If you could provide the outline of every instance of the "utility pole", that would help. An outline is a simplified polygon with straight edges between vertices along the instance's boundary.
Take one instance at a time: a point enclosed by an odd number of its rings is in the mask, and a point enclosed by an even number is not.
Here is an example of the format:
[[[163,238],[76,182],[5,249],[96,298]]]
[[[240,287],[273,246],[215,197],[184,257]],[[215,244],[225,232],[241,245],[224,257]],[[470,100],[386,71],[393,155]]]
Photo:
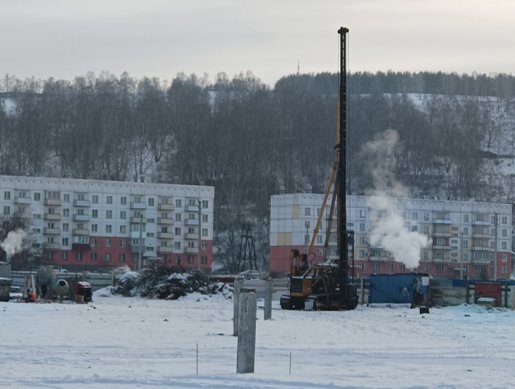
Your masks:
[[[138,271],[142,272],[141,271],[142,267],[143,244],[143,236],[142,238],[143,232],[143,214],[140,210],[139,213],[140,220],[139,229],[139,243],[138,262]]]
[[[494,228],[495,233],[494,242],[494,281],[497,281],[497,251],[498,231],[498,213],[495,213],[494,218],[495,225]]]
[[[197,241],[198,247],[197,266],[197,270],[200,270],[201,254],[201,201],[199,196],[198,203],[198,243]]]

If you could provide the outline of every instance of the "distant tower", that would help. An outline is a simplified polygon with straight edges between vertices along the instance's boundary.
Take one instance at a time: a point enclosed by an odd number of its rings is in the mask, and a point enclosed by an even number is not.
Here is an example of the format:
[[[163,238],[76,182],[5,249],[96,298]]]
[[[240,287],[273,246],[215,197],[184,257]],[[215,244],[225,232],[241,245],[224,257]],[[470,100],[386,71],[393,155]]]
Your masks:
[[[242,229],[240,239],[240,246],[238,262],[238,267],[239,271],[248,270],[259,270],[257,264],[257,257],[254,243],[254,239],[249,222],[243,222]]]
[[[297,65],[297,75],[301,74],[300,73],[300,61],[298,58]]]

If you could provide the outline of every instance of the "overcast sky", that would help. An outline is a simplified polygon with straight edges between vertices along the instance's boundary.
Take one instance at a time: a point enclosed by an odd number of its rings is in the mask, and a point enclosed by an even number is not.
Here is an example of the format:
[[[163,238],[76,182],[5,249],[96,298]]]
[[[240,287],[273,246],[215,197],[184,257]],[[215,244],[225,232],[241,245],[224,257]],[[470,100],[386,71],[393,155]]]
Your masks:
[[[154,76],[166,80],[172,80],[178,72],[208,74],[213,79],[218,72],[225,72],[231,77],[240,72],[250,70],[270,86],[282,76],[296,72],[299,64],[301,73],[328,71],[338,72],[338,27],[349,27],[349,70],[383,70],[416,71],[423,70],[468,73],[515,73],[515,0],[256,0],[0,0],[0,77],[9,74],[22,78],[33,76],[40,78],[52,77],[70,79],[91,71],[98,73],[105,70],[118,75],[125,71],[135,77]]]

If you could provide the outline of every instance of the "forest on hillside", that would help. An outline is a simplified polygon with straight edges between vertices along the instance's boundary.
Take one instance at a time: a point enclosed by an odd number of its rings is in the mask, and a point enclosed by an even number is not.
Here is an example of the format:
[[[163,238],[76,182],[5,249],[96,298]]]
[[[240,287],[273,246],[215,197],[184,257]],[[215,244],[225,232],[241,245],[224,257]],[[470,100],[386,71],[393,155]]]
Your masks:
[[[244,219],[253,221],[261,254],[266,253],[267,229],[270,196],[282,192],[323,192],[335,157],[338,75],[329,73],[288,75],[282,78],[271,89],[248,71],[231,78],[221,72],[212,82],[206,77],[180,74],[168,85],[155,78],[137,79],[129,75],[91,74],[72,80],[20,80],[12,76],[5,76],[0,85],[0,174],[85,178],[111,180],[142,180],[167,183],[211,185],[215,187],[215,232],[224,236],[219,246],[219,253],[236,255],[239,230]],[[366,145],[389,129],[396,130],[398,137],[392,174],[414,196],[442,196],[448,199],[492,199],[485,181],[484,162],[509,149],[515,156],[515,134],[507,148],[505,133],[515,133],[515,78],[510,75],[463,75],[439,73],[388,73],[354,73],[349,76],[348,188],[351,193],[366,193],[375,186],[371,164],[378,163]]]

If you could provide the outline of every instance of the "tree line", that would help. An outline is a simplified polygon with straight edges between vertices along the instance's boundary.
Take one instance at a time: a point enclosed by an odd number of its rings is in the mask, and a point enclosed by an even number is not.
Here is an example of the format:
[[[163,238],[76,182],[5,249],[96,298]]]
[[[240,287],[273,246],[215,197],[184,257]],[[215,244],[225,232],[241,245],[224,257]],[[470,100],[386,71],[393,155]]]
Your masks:
[[[213,185],[216,191],[216,231],[239,230],[244,219],[253,220],[259,231],[255,237],[266,247],[270,195],[282,192],[323,192],[335,157],[338,75],[330,73],[289,75],[282,78],[272,87],[267,86],[249,71],[230,78],[223,72],[211,81],[205,76],[179,74],[168,85],[156,78],[135,78],[125,73],[117,76],[108,73],[84,75],[73,80],[21,80],[6,75],[0,85],[0,174],[66,177],[113,180],[147,180],[168,183]],[[363,145],[388,128],[398,131],[396,176],[414,194],[424,196],[444,196],[450,199],[490,198],[484,183],[485,156],[492,156],[495,151],[506,153],[506,134],[515,130],[515,115],[512,97],[515,93],[515,78],[509,75],[463,75],[439,73],[354,73],[349,76],[349,140],[348,163],[349,191],[364,194],[373,184]],[[515,135],[510,146],[515,152]]]

